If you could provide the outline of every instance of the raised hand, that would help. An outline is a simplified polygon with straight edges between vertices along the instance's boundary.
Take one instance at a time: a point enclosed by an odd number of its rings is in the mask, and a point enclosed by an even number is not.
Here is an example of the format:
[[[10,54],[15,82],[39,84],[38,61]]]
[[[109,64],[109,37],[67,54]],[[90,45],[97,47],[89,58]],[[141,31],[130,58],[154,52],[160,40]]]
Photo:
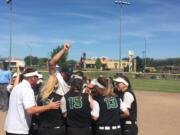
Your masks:
[[[68,50],[70,48],[70,44],[67,42],[65,42],[64,45],[63,49],[66,50]]]

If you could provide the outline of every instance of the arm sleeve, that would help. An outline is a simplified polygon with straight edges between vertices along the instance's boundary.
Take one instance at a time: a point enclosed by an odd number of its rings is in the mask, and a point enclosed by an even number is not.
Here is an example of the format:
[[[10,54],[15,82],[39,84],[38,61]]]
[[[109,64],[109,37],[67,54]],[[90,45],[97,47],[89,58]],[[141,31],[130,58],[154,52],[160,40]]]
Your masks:
[[[62,113],[63,113],[67,112],[66,105],[66,101],[64,97],[64,95],[61,100],[61,104],[60,107],[62,111]]]
[[[99,116],[100,109],[99,104],[97,101],[93,100],[92,103],[93,101],[92,105],[93,103],[93,107],[91,111],[91,115],[98,118]]]
[[[120,100],[120,110],[124,111],[123,112],[127,110],[127,108],[125,104],[123,103],[121,99]]]
[[[23,102],[25,109],[27,109],[36,105],[34,93],[32,89],[28,89],[28,90],[23,92],[23,96],[22,99],[23,97]]]
[[[134,99],[133,95],[129,92],[126,92],[124,95],[124,100],[123,101],[125,105],[129,108],[131,108],[131,105],[134,100]]]

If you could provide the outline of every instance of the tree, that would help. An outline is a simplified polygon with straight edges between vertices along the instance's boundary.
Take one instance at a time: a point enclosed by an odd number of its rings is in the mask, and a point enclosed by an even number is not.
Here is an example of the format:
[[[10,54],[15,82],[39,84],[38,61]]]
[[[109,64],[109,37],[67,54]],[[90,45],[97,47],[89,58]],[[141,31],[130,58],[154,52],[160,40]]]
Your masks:
[[[38,63],[39,66],[46,66],[47,64],[48,58],[39,58]]]
[[[97,58],[95,64],[97,69],[100,69],[102,66],[103,65],[100,59],[101,58]]]
[[[60,59],[57,63],[57,65],[62,66],[66,65],[67,58],[68,54],[68,51],[66,51],[61,57]],[[60,51],[63,47],[63,45],[62,45],[60,46],[59,46],[54,49],[53,50],[51,53],[51,57],[53,57],[58,51],[59,53],[59,49]]]
[[[143,61],[138,55],[136,58],[137,72],[139,72],[144,70],[144,66]]]
[[[39,64],[38,61],[39,63],[39,58],[37,57],[30,56],[26,56],[24,59],[24,60],[26,64],[26,65],[30,66],[34,65],[38,65]]]
[[[77,61],[73,60],[70,60],[66,61],[66,64],[69,65],[76,65],[77,63]]]
[[[38,61],[39,63],[39,58],[35,56],[34,58],[32,55],[32,65],[38,65],[39,64]]]
[[[24,59],[26,65],[31,66],[32,64],[32,56],[26,56]]]

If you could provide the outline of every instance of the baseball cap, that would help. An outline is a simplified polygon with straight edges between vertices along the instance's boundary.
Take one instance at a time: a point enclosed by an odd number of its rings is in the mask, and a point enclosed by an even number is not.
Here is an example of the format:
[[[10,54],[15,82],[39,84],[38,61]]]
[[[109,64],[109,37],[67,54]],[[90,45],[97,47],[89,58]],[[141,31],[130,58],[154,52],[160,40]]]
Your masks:
[[[123,83],[127,86],[129,86],[129,83],[124,79],[120,77],[116,77],[118,78],[113,79],[114,81],[119,83]]]
[[[38,71],[32,68],[27,68],[24,73],[24,77],[30,77],[37,76],[38,78],[39,74]]]
[[[39,74],[37,71],[33,71],[35,72],[30,72],[23,75],[26,77],[30,77],[37,76],[38,78]]]
[[[61,68],[61,72],[63,72],[67,75],[69,75],[73,74],[73,67],[68,65],[66,65]]]

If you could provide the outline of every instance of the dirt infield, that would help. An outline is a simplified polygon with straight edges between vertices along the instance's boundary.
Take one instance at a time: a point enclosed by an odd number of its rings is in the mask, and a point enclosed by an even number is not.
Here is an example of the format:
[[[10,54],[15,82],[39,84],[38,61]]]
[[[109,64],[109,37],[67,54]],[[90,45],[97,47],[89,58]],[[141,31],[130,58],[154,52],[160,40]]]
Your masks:
[[[0,135],[4,135],[4,129],[3,131],[4,126],[4,122],[6,113],[5,112],[1,112],[0,110]]]
[[[138,104],[138,119],[139,131],[139,135],[180,135],[180,129],[179,131],[180,123],[180,118],[179,120],[180,112],[180,93],[172,93],[156,92],[152,92],[136,91],[136,93]]]
[[[139,134],[137,135],[180,135],[180,129],[179,131],[180,123],[180,118],[179,120],[180,112],[180,93],[173,93],[155,92],[135,91],[136,97],[137,97],[138,107],[138,118]],[[4,135],[3,130],[3,125],[4,121],[5,113],[1,112],[0,113],[0,135]]]

